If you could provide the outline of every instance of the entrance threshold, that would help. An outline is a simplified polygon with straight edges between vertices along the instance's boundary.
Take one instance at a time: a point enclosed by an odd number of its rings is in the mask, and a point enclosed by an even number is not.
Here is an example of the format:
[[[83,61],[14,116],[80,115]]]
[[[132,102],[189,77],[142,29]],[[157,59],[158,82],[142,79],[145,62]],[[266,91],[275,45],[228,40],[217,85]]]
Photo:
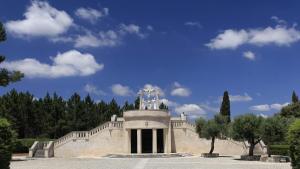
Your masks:
[[[187,157],[192,156],[191,154],[187,154],[175,153],[167,154],[161,153],[155,154],[149,153],[146,153],[142,154],[126,154],[128,155],[120,154],[110,154],[104,157],[113,158],[164,158],[181,157]]]

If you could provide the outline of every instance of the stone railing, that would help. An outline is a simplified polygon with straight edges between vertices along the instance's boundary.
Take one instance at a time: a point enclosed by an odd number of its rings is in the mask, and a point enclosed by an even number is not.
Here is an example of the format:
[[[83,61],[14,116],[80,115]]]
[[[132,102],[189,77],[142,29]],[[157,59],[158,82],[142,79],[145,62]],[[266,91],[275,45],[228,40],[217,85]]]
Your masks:
[[[196,127],[195,125],[190,123],[186,121],[180,120],[172,120],[171,122],[172,128],[182,128],[189,129],[195,131]]]
[[[87,140],[91,137],[100,132],[101,132],[106,129],[122,129],[123,127],[123,122],[107,122],[95,128],[90,130],[91,131],[74,131],[69,133],[62,137],[58,139],[54,142],[54,147],[57,147],[66,143],[70,141],[71,140]]]

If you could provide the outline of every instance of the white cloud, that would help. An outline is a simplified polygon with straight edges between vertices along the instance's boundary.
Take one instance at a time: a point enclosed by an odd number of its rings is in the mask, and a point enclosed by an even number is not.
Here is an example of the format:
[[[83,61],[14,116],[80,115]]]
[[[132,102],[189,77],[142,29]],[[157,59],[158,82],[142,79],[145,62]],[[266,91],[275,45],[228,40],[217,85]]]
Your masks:
[[[146,34],[142,33],[140,29],[141,29],[140,26],[133,24],[126,25],[124,24],[120,24],[120,33],[124,35],[127,34],[134,34],[140,37],[141,38],[145,38],[146,36]]]
[[[112,30],[110,30],[106,32],[102,31],[100,31],[98,35],[94,35],[89,32],[85,35],[79,35],[75,40],[75,47],[112,47],[118,45],[120,42],[120,38],[118,34],[114,31]]]
[[[244,102],[253,100],[253,98],[246,93],[243,94],[245,95],[229,95],[231,103],[232,102]]]
[[[140,28],[139,26],[132,24],[129,25],[121,24],[120,28],[117,30],[100,31],[98,34],[90,33],[92,32],[87,31],[85,35],[78,35],[78,36],[74,38],[64,39],[54,39],[51,41],[58,41],[62,42],[72,40],[74,43],[74,47],[80,48],[95,47],[114,47],[122,43],[123,38],[127,35],[130,34],[134,34],[142,38],[145,38],[146,36],[145,34],[141,33]]]
[[[254,61],[256,57],[254,53],[250,51],[247,51],[243,53],[243,57],[244,57],[250,60]]]
[[[214,49],[235,49],[240,46],[246,44],[250,44],[258,46],[263,46],[271,44],[274,44],[278,46],[287,46],[300,40],[300,31],[295,28],[294,26],[292,27],[288,27],[284,25],[277,25],[274,27],[258,28],[245,30],[243,29],[240,30],[228,29],[219,34],[216,38],[212,39],[211,39],[210,43],[206,44],[209,48]]]
[[[49,3],[45,1],[39,1],[33,0],[31,6],[28,7],[24,15],[26,17],[22,20],[8,21],[5,25],[8,31],[18,36],[42,36],[51,37],[59,35],[67,31],[72,24],[74,20],[64,11],[60,11],[49,5]]]
[[[154,30],[153,26],[149,25],[148,24],[146,28],[150,31],[153,31]]]
[[[189,22],[185,22],[184,25],[187,26],[193,27],[202,28],[202,26],[199,22],[191,21],[187,21]]]
[[[233,102],[245,102],[253,100],[253,98],[246,93],[243,94],[245,95],[229,95],[230,101]],[[223,97],[224,96],[219,96],[219,101],[222,101]]]
[[[257,116],[264,118],[268,118],[268,116],[262,113],[261,113]]]
[[[259,105],[251,106],[250,109],[251,110],[264,112],[265,111],[270,111],[271,110],[269,105],[267,104],[262,104],[264,105]]]
[[[178,106],[178,103],[171,101],[167,99],[164,98],[159,100],[161,101],[159,102],[163,103],[169,107],[174,107]]]
[[[94,23],[99,19],[108,15],[109,13],[109,9],[107,8],[103,8],[102,10],[98,10],[91,8],[86,8],[80,7],[82,8],[77,9],[75,13],[75,15],[82,19],[88,20],[89,22]]]
[[[26,58],[21,60],[11,61],[4,62],[1,66],[10,70],[17,70],[23,72],[27,77],[32,78],[38,77],[43,78],[55,78],[73,76],[86,76],[94,74],[98,71],[103,69],[104,65],[97,63],[93,55],[86,53],[82,53],[76,50],[71,50],[64,53],[59,53],[54,57],[51,58],[52,64],[43,63],[33,58]]]
[[[251,105],[250,110],[256,111],[263,112],[274,110],[279,111],[277,110],[281,110],[281,108],[288,105],[290,103],[284,103],[282,104],[276,103],[272,104],[265,104],[252,106]]]
[[[190,96],[191,93],[189,89],[181,86],[178,82],[175,82],[174,84],[174,88],[171,92],[171,95],[174,96],[180,96],[185,97]]]
[[[84,91],[85,91],[90,94],[94,94],[99,96],[104,95],[105,95],[107,94],[103,91],[99,89],[95,86],[92,84],[86,84],[84,87]]]
[[[113,93],[116,95],[121,96],[129,96],[133,94],[134,93],[128,86],[124,86],[120,84],[113,84],[111,88]]]
[[[148,89],[151,88],[157,90],[160,96],[163,97],[165,96],[165,94],[163,90],[158,86],[150,84],[145,84],[144,87],[144,89]]]
[[[201,116],[204,116],[206,113],[207,112],[198,105],[196,104],[184,104],[175,108],[175,112],[180,113],[184,112],[186,114],[193,118]]]
[[[234,49],[247,42],[248,38],[248,33],[244,30],[235,30],[230,29],[226,30],[215,38],[210,41],[211,42],[205,45],[212,49]]]

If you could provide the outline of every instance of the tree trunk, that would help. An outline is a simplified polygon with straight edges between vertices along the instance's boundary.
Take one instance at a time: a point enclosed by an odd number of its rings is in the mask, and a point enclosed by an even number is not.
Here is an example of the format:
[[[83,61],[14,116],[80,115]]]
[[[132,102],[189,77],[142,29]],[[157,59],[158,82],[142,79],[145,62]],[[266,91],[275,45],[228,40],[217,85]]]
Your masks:
[[[249,156],[253,156],[254,153],[252,152],[254,152],[255,144],[251,143],[250,142],[249,152]]]
[[[268,157],[271,157],[271,154],[269,142],[267,145],[267,151]]]
[[[215,137],[212,137],[211,144],[211,148],[209,154],[212,154],[214,150]]]

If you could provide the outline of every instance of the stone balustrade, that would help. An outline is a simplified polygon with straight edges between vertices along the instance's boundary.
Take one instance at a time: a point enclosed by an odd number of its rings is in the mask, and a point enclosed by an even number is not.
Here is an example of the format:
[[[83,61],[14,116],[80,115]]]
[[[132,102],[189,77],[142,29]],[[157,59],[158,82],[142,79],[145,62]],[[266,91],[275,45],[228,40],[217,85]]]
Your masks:
[[[87,140],[94,135],[106,129],[122,129],[123,127],[123,122],[121,121],[117,122],[107,122],[89,131],[74,131],[69,133],[62,137],[58,139],[54,142],[54,147],[57,147],[66,143],[71,140]]]
[[[189,129],[195,131],[196,126],[195,125],[190,123],[186,121],[178,120],[172,120],[171,122],[172,128],[184,128]]]

